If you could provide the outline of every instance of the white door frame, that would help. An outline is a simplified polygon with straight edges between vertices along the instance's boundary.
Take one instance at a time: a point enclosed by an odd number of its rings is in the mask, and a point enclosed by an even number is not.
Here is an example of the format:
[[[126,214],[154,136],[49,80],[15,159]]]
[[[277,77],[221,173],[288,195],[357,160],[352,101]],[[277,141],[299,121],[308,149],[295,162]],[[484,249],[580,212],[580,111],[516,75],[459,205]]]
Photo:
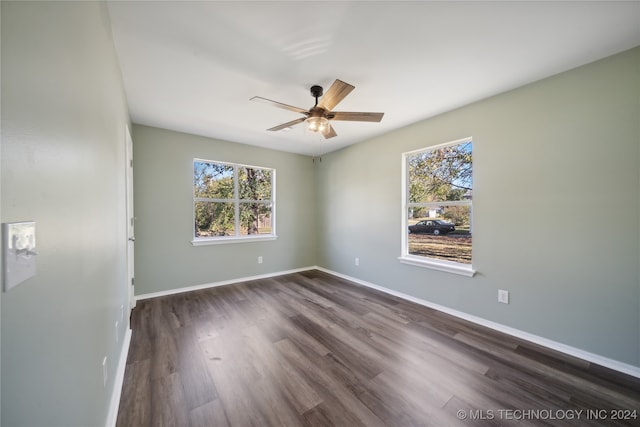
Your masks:
[[[126,237],[126,263],[127,281],[128,311],[129,315],[136,303],[134,291],[134,247],[135,235],[134,230],[135,224],[133,194],[133,150],[131,133],[128,124],[125,131],[125,147],[126,173],[125,177],[126,181],[126,228],[127,232]]]

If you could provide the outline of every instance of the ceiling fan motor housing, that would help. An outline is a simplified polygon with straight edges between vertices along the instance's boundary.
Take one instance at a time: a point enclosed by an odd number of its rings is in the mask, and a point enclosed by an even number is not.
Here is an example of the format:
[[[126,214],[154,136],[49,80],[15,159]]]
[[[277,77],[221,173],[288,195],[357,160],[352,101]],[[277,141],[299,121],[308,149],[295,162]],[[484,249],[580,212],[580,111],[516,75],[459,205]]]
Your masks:
[[[317,99],[323,95],[323,89],[321,86],[315,85],[310,88],[311,95]]]

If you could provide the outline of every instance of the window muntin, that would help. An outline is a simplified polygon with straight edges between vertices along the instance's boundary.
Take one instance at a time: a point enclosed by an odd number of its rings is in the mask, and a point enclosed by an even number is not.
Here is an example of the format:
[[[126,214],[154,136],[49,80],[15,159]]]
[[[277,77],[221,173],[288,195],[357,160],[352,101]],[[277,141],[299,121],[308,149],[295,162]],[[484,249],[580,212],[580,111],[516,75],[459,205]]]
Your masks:
[[[471,269],[472,259],[472,138],[464,139],[408,153],[403,154],[405,177],[404,193],[403,236],[402,259],[439,265],[445,264],[457,268]]]
[[[275,169],[204,160],[194,159],[194,242],[231,240],[240,238],[275,237]]]

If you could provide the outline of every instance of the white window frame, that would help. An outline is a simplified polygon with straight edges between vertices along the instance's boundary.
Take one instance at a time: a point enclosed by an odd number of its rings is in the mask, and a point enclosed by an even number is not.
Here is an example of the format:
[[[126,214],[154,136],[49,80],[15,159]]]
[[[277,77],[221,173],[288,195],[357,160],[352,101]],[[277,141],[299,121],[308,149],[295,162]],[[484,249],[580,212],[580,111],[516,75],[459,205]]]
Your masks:
[[[472,264],[467,264],[444,260],[413,255],[409,254],[408,239],[408,222],[407,213],[410,206],[423,207],[431,207],[438,208],[442,206],[443,202],[409,203],[409,177],[408,158],[413,155],[419,153],[436,150],[444,147],[463,144],[469,142],[473,143],[472,136],[408,152],[402,153],[402,203],[401,256],[397,258],[401,263],[419,267],[457,274],[469,277],[473,277],[477,271],[473,269]],[[457,201],[449,201],[444,203],[449,206],[469,206],[471,210],[471,216],[473,216],[473,199],[469,200]]]
[[[221,199],[199,198],[195,197],[195,189],[192,179],[192,236],[191,245],[196,246],[237,243],[277,240],[276,227],[276,169],[262,166],[257,166],[197,158],[194,158],[192,164],[192,176],[197,162],[225,165],[233,167],[234,195],[234,199]],[[271,212],[272,232],[269,234],[241,235],[213,237],[195,237],[196,233],[195,226],[195,210],[196,202],[211,202],[234,203],[234,227],[237,233],[239,233],[240,227],[240,203],[258,203],[271,205]],[[267,170],[271,171],[271,199],[267,200],[262,200],[240,199],[239,195],[238,168],[247,168]]]

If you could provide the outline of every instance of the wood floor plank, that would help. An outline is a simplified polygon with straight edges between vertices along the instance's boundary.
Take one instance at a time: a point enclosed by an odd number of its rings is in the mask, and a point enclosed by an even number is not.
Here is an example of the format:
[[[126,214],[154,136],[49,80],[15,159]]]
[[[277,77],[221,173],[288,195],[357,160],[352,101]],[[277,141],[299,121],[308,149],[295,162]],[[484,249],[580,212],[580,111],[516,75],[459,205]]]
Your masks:
[[[638,403],[636,398],[627,395],[611,388],[602,387],[594,382],[577,375],[560,370],[553,366],[522,356],[516,352],[502,352],[497,350],[485,341],[470,337],[459,333],[455,338],[471,344],[477,348],[481,348],[485,351],[501,359],[506,363],[513,364],[524,370],[546,378],[550,381],[559,381],[566,385],[568,389],[578,390],[587,394],[596,393],[599,395],[599,400],[619,404],[623,407],[629,408]]]
[[[247,375],[253,376],[251,383],[259,379],[258,375],[246,366],[246,362],[234,361],[234,352],[226,350],[230,348],[237,348],[239,341],[232,331],[199,343],[206,357],[208,370],[217,388],[220,392],[220,400],[231,426],[261,426],[264,415],[258,410],[258,406],[254,404],[252,396],[248,391],[246,384]],[[238,376],[237,372],[244,373],[242,377]]]
[[[117,420],[117,425],[122,426],[132,425],[139,426],[151,426],[151,391],[150,360],[136,361],[131,362],[126,366],[125,375],[126,380],[123,384],[122,396],[126,396],[126,399],[121,399]]]
[[[190,324],[181,328],[177,333],[176,340],[177,347],[179,348],[177,369],[180,374],[184,392],[185,399],[188,409],[194,409],[212,401],[218,399],[218,392],[207,370],[206,361],[199,345],[198,333],[194,324]],[[214,334],[208,334],[211,338]]]
[[[314,426],[545,426],[640,426],[640,380],[487,328],[417,304],[352,283],[321,271],[313,270],[140,301],[133,312],[131,322],[133,331],[117,420],[117,427],[175,426],[179,427]],[[629,410],[629,417],[618,421],[602,415],[613,409]],[[545,412],[555,414],[571,413],[563,419],[544,417]]]
[[[304,378],[300,376],[294,367],[284,358],[282,358],[274,344],[266,339],[256,326],[243,331],[247,341],[247,348],[253,350],[253,354],[261,359],[261,365],[264,365],[267,370],[265,377],[278,386],[280,392],[286,396],[286,398],[299,414],[303,413],[320,404],[322,400],[312,387],[307,384]]]
[[[189,415],[190,427],[229,427],[230,425],[228,419],[220,401],[217,399],[191,410]]]
[[[298,347],[288,339],[274,343],[282,357],[298,370],[315,389],[324,400],[336,399],[344,403],[355,416],[368,427],[380,427],[384,426],[378,410],[378,405],[373,409],[363,400],[362,393],[354,392],[360,388],[347,376],[338,374],[334,375],[329,365],[327,354],[323,355],[316,353],[303,352],[302,348]]]
[[[169,328],[167,323],[163,328],[151,341],[151,375],[152,379],[157,379],[165,377],[176,372],[178,368],[178,350],[176,346],[176,336],[167,328]]]
[[[291,318],[293,323],[327,348],[333,354],[344,362],[355,372],[363,378],[373,378],[382,372],[382,368],[379,362],[379,354],[371,354],[367,352],[364,346],[359,346],[365,352],[360,352],[350,344],[356,343],[355,339],[351,341],[338,339],[334,334],[338,333],[343,336],[347,335],[336,326],[332,328],[323,328],[309,320],[305,315],[298,315]]]
[[[151,379],[151,426],[157,427],[186,426],[189,424],[189,415],[187,405],[184,397],[183,384],[178,373],[173,373],[157,379]]]

